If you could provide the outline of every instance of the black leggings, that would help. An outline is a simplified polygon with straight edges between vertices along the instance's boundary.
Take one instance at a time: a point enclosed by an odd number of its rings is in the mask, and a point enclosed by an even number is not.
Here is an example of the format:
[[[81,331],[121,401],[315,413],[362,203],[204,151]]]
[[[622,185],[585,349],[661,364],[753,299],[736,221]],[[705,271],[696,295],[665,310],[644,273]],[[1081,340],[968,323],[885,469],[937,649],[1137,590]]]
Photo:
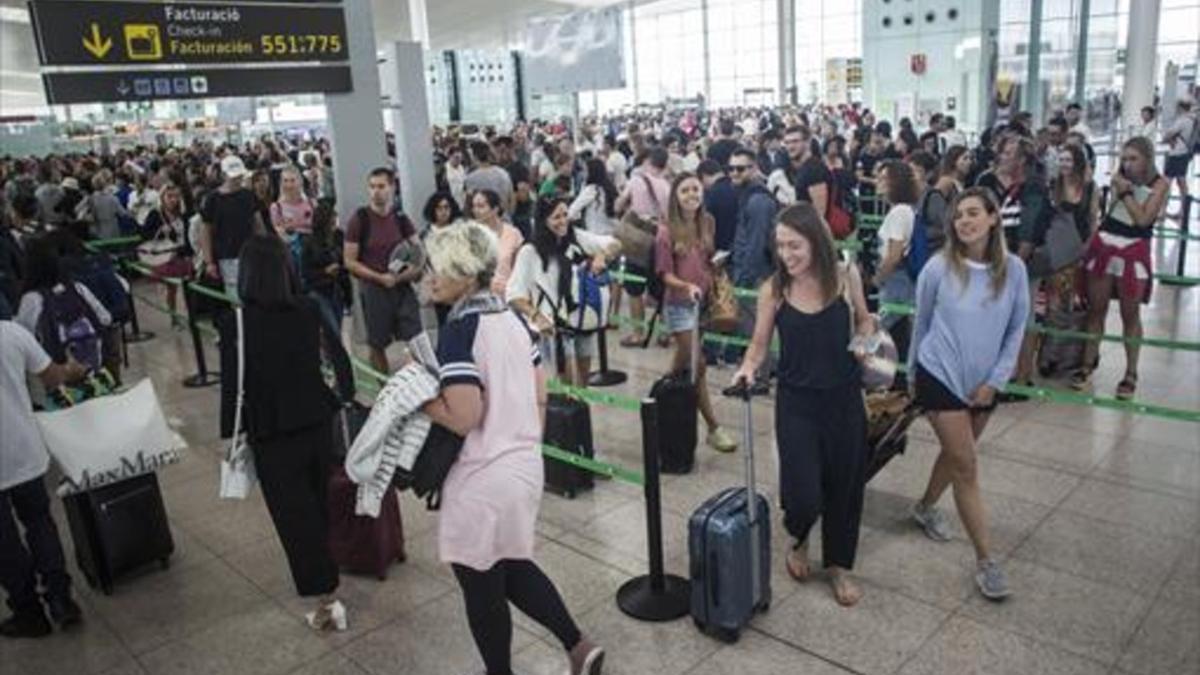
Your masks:
[[[502,560],[484,573],[459,564],[453,564],[452,568],[463,592],[470,629],[487,669],[487,675],[511,675],[511,652],[512,622],[508,605],[510,601],[525,614],[549,630],[559,639],[565,650],[570,650],[580,642],[581,634],[569,613],[557,589],[536,564],[530,560]]]

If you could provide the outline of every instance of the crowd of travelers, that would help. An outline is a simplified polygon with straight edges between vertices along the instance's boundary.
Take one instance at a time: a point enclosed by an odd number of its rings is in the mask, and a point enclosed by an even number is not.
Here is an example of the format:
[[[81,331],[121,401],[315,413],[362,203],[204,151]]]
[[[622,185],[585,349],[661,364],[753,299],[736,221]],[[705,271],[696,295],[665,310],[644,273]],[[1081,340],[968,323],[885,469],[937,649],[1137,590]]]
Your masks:
[[[464,126],[434,129],[436,191],[422,204],[399,204],[396,171],[384,166],[363,177],[362,195],[334,195],[329,143],[268,136],[240,147],[197,142],[185,148],[137,148],[113,153],[0,159],[4,221],[0,229],[0,367],[4,444],[0,453],[0,579],[14,615],[0,626],[4,636],[39,636],[79,618],[43,479],[48,465],[30,416],[40,397],[25,386],[31,373],[48,389],[87,372],[61,328],[81,322],[102,338],[102,360],[115,362],[124,308],[105,303],[113,295],[93,283],[85,241],[133,236],[158,257],[149,277],[202,281],[240,300],[245,312],[245,411],[259,480],[299,594],[316,602],[307,620],[317,630],[345,628],[347,609],[337,597],[338,574],[324,534],[333,419],[355,396],[343,331],[345,316],[357,313],[369,363],[382,374],[396,372],[393,344],[415,354],[435,330],[439,394],[421,408],[430,419],[466,439],[444,486],[437,549],[461,585],[473,637],[490,674],[511,673],[512,604],[550,630],[568,653],[572,673],[598,674],[605,652],[582,634],[553,583],[532,559],[542,476],[541,441],[549,375],[584,388],[599,352],[597,331],[624,331],[615,348],[648,350],[655,337],[672,349],[668,370],[693,371],[708,447],[723,453],[738,451],[709,396],[712,368],[734,366],[724,379],[773,397],[788,575],[801,582],[811,577],[809,531],[820,518],[823,562],[836,603],[854,606],[864,591],[853,579],[867,463],[862,363],[878,330],[887,331],[908,373],[895,381],[927,415],[942,448],[923,495],[913,495],[912,520],[934,542],[950,540],[950,523],[937,505],[949,487],[976,555],[975,582],[984,597],[1000,601],[1012,592],[991,548],[975,448],[997,404],[1023,397],[1004,388],[1039,378],[1039,339],[1026,328],[1064,313],[1086,318],[1076,329],[1102,334],[1110,302],[1117,300],[1124,337],[1142,337],[1140,309],[1152,293],[1152,229],[1166,216],[1172,184],[1185,194],[1198,123],[1190,100],[1182,99],[1158,138],[1152,124],[1123,140],[1113,173],[1101,181],[1083,110],[1073,103],[1040,124],[1021,112],[969,139],[950,114],[892,123],[857,105],[678,111],[584,119],[577,130],[565,122],[520,123],[507,130]],[[1132,398],[1138,386],[1138,344],[1129,341],[1120,382],[1097,382],[1098,341],[1087,341],[1062,374],[1074,389],[1113,388],[1120,399]],[[723,278],[752,293],[736,298],[737,334],[750,340],[746,348],[702,341]],[[589,305],[590,279],[615,276],[599,308]],[[1060,226],[1080,250],[1059,266]],[[163,290],[174,317],[183,318],[174,284]],[[584,309],[606,318],[585,331]],[[321,363],[331,364],[338,386],[329,388]],[[1165,167],[1156,164],[1157,142],[1168,145]],[[223,407],[232,408],[233,387],[223,387]]]

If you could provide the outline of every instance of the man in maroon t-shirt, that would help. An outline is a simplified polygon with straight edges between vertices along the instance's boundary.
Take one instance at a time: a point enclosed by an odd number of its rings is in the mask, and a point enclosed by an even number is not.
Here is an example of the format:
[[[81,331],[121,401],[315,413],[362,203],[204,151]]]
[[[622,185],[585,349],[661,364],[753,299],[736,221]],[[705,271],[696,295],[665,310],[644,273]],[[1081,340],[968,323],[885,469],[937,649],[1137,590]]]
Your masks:
[[[423,274],[423,266],[419,264],[392,265],[393,253],[403,242],[419,247],[414,226],[406,216],[394,210],[395,174],[390,168],[381,167],[373,170],[368,177],[369,204],[351,214],[346,231],[344,258],[347,269],[359,281],[361,306],[364,315],[371,366],[381,373],[391,373],[385,351],[394,340],[410,341],[422,332],[419,303],[413,285]]]

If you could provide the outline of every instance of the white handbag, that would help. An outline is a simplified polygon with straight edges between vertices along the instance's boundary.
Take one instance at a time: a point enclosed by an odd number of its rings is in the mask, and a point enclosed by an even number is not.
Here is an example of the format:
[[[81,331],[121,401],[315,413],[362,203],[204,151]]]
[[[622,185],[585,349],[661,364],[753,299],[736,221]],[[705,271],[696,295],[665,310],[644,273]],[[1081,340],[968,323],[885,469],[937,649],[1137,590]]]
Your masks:
[[[152,269],[170,262],[182,249],[182,245],[170,239],[167,227],[165,225],[155,234],[154,238],[139,245],[136,250],[137,257],[140,263]]]
[[[187,447],[185,441],[169,427],[150,379],[144,379],[126,391],[90,399],[77,405],[59,410],[35,414],[45,446],[61,470],[62,476],[58,489],[60,495],[72,494],[149,472],[179,461],[181,451]]]
[[[245,435],[242,429],[242,419],[244,399],[245,371],[244,326],[243,313],[241,306],[235,306],[237,333],[237,389],[234,428],[229,450],[221,462],[219,496],[223,499],[246,499],[257,481],[251,449],[245,440]]]

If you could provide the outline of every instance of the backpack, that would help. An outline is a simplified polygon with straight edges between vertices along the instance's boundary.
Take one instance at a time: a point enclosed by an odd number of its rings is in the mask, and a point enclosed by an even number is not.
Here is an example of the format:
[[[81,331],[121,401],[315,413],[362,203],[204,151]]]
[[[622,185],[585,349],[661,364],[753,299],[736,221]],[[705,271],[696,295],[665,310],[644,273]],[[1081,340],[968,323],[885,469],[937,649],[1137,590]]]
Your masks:
[[[835,240],[844,240],[854,232],[854,216],[841,205],[841,192],[835,176],[830,173],[831,179],[828,184],[828,202],[825,217],[833,236]]]
[[[610,274],[606,271],[598,275],[592,273],[587,264],[575,265],[571,272],[570,288],[568,297],[562,298],[554,309],[554,319],[556,326],[572,334],[587,335],[603,329],[607,324],[611,282]],[[542,290],[543,298],[547,294]]]
[[[102,338],[98,329],[100,322],[90,306],[72,283],[66,283],[63,292],[41,291],[43,306],[38,322],[38,339],[55,363],[66,363],[68,355],[91,371],[100,370],[103,362]]]
[[[907,254],[905,256],[904,265],[908,275],[912,280],[916,281],[921,271],[933,253],[926,222],[925,213],[926,204],[931,190],[922,199],[918,208],[914,209],[914,221]]]
[[[117,274],[111,258],[102,253],[82,257],[72,266],[73,278],[89,290],[111,315],[114,323],[122,323],[131,319],[131,298],[128,291]]]
[[[1193,154],[1200,154],[1200,114],[1192,114],[1192,126],[1188,145],[1192,150]]]

